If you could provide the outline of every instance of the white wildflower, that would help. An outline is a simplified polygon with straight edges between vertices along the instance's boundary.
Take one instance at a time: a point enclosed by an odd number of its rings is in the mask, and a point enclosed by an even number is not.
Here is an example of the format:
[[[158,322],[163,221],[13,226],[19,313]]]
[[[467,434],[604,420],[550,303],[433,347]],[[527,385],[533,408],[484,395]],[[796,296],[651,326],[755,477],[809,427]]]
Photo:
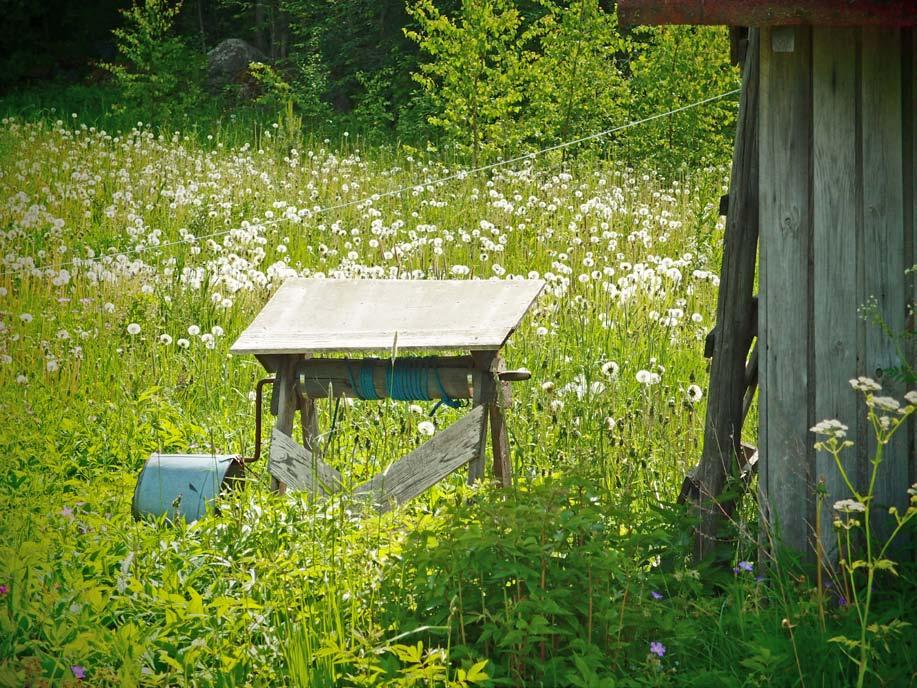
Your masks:
[[[636,377],[637,382],[644,385],[649,386],[659,383],[661,379],[660,375],[649,371],[641,369],[641,370],[637,372]]]
[[[134,336],[140,333],[141,329],[140,325],[137,323],[130,323],[127,327],[127,333],[132,336]]]
[[[686,393],[688,401],[692,404],[699,402],[703,397],[703,392],[701,388],[695,384],[691,384],[687,389]]]
[[[849,513],[856,512],[866,512],[866,506],[862,503],[858,501],[850,499],[835,501],[833,507],[836,511]]]
[[[188,339],[184,338],[179,338],[176,343],[179,348],[184,349],[188,349],[190,345],[190,341]]]
[[[874,393],[879,391],[883,388],[876,381],[867,377],[861,376],[857,378],[849,380],[850,385],[854,390],[866,393]]]
[[[420,434],[427,437],[431,437],[435,432],[435,427],[433,423],[429,421],[423,421],[418,424],[417,429]]]
[[[619,365],[614,361],[608,361],[602,365],[601,370],[602,374],[612,379],[616,379],[618,375],[619,369]]]
[[[848,427],[836,419],[829,419],[821,421],[811,428],[810,431],[818,435],[843,439],[846,435]]]
[[[896,412],[900,407],[900,403],[895,399],[891,397],[878,396],[874,396],[867,399],[867,405],[881,411],[890,412]]]
[[[171,336],[166,333],[164,333],[159,336],[159,342],[164,345],[170,345],[173,340]]]

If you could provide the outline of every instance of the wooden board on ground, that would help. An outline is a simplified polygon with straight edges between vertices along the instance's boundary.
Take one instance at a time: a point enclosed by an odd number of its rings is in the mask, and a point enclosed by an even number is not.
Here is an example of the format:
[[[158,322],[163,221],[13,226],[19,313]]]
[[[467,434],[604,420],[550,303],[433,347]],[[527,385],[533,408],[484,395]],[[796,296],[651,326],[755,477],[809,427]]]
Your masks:
[[[272,435],[270,453],[269,471],[276,480],[294,490],[307,490],[314,493],[330,494],[339,490],[341,486],[341,473],[324,463],[309,451],[294,441],[290,436],[275,428]]]
[[[545,285],[542,280],[343,280],[294,278],[286,281],[232,347],[231,352],[263,355],[331,352],[436,349],[484,350],[501,348]]]
[[[460,420],[437,434],[429,441],[395,463],[386,470],[355,490],[355,495],[367,498],[379,511],[385,511],[394,504],[401,504],[418,495],[460,467],[479,456],[485,441],[487,405],[477,406]]]

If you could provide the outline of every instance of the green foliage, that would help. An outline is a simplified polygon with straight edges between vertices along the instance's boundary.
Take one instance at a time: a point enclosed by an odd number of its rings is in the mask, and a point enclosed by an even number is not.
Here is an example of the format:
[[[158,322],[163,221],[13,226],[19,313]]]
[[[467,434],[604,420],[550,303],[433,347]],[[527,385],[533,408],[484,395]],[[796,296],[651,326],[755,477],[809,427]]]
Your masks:
[[[406,35],[417,43],[430,60],[421,64],[414,77],[423,89],[434,110],[428,121],[443,131],[460,152],[470,154],[473,165],[482,157],[486,158],[516,150],[525,135],[516,125],[535,56],[526,49],[532,35],[521,31],[522,17],[510,0],[463,0],[459,17],[455,21],[439,10],[431,0],[423,0],[409,7],[410,14],[420,26],[420,31],[406,31]]]
[[[855,636],[839,635],[829,639],[844,648],[844,653],[857,667],[856,687],[862,688],[880,649],[890,650],[890,645],[912,625],[899,618],[876,620],[872,606],[878,576],[885,572],[893,576],[899,576],[896,563],[885,556],[898,534],[904,533],[917,514],[917,482],[907,490],[908,503],[903,515],[896,506],[889,507],[890,532],[881,537],[873,529],[877,478],[883,462],[885,448],[899,430],[907,427],[908,418],[917,411],[917,391],[908,392],[903,406],[894,398],[878,395],[882,388],[872,379],[860,378],[851,382],[852,386],[863,394],[867,410],[867,421],[875,437],[875,453],[870,462],[871,468],[865,488],[856,489],[857,477],[849,474],[841,458],[841,452],[854,446],[854,442],[846,439],[846,427],[838,421],[822,421],[812,430],[826,438],[815,443],[815,448],[831,455],[839,474],[853,499],[836,500],[832,508],[838,513],[833,525],[836,530],[843,588],[859,619],[859,634]],[[858,547],[854,531],[861,531],[865,546]]]
[[[737,70],[729,65],[729,44],[726,30],[718,27],[667,26],[637,29],[634,33],[628,64],[631,101],[630,116],[632,120],[642,119],[736,89],[739,85]],[[625,137],[621,147],[629,159],[661,169],[675,169],[682,165],[690,169],[730,159],[736,113],[736,99],[724,99],[642,125]]]
[[[190,115],[202,100],[201,88],[204,60],[202,55],[188,46],[184,38],[173,33],[173,25],[182,8],[181,0],[140,0],[121,12],[124,19],[124,26],[114,30],[120,61],[103,65],[110,72],[121,89],[126,106],[164,123]]]
[[[736,71],[728,63],[726,32],[719,29],[640,29],[628,38],[620,34],[615,14],[604,11],[596,0],[567,3],[544,0],[525,16],[513,3],[490,0],[465,0],[453,18],[429,0],[411,4],[408,10],[419,26],[405,34],[418,44],[425,58],[415,75],[433,111],[428,120],[473,160],[512,155],[604,131],[733,90],[738,86]],[[734,100],[727,99],[643,125],[623,137],[594,141],[588,148],[615,146],[629,159],[670,173],[685,164],[695,166],[728,159],[735,116]]]
[[[628,85],[618,67],[619,58],[628,54],[629,43],[618,31],[616,15],[602,10],[597,0],[581,0],[568,5],[555,2],[543,2],[547,14],[539,22],[539,57],[532,64],[533,73],[527,91],[528,100],[522,119],[531,134],[532,143],[541,146],[567,141],[611,128],[625,121],[629,107]],[[605,146],[607,142],[600,142],[596,145]]]

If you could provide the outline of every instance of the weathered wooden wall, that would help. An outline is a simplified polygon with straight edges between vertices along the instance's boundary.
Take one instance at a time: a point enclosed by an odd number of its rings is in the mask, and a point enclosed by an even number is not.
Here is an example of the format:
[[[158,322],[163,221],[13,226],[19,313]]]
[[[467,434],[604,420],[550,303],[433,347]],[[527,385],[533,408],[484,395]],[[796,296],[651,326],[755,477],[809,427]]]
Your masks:
[[[884,321],[897,333],[906,329],[907,307],[917,297],[913,275],[905,277],[905,269],[917,263],[913,233],[917,199],[915,184],[915,78],[917,59],[913,29],[873,28],[829,28],[796,26],[763,29],[760,44],[760,220],[759,315],[761,386],[759,403],[760,501],[763,512],[788,545],[811,553],[816,517],[815,487],[824,480],[829,507],[821,512],[827,552],[833,551],[829,504],[848,496],[830,455],[813,450],[815,438],[808,429],[821,419],[837,418],[848,425],[856,446],[846,452],[847,464],[857,483],[863,487],[875,447],[866,424],[866,407],[847,381],[862,374],[880,380],[886,394],[902,399],[905,389],[882,372],[902,363],[894,345],[875,325],[860,316],[858,309],[874,297]],[[906,488],[917,479],[917,435],[913,422],[888,447],[877,485],[876,509],[885,512],[890,505],[906,506]],[[908,358],[915,364],[913,347]]]

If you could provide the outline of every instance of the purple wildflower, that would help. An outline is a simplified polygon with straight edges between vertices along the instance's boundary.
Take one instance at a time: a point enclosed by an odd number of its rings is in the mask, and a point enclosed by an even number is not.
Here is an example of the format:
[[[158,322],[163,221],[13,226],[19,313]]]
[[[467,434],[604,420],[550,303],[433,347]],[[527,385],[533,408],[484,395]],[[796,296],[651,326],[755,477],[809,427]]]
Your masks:
[[[662,600],[665,596],[659,592],[655,591],[651,591],[650,596],[655,600]]]
[[[74,677],[79,680],[83,680],[86,675],[86,671],[84,667],[80,665],[71,665],[70,669]]]
[[[839,607],[846,607],[848,603],[844,595],[839,595],[837,603]]]
[[[8,586],[5,584],[0,584],[0,596],[4,596],[8,594],[9,590]]]
[[[733,568],[734,574],[739,574],[743,572],[753,572],[753,563],[748,561],[740,561],[737,566]]]
[[[666,651],[666,647],[661,643],[653,640],[650,644],[650,652],[656,655],[661,658],[665,655]]]
[[[71,521],[74,517],[72,507],[66,506],[60,510],[59,514],[63,517]]]

